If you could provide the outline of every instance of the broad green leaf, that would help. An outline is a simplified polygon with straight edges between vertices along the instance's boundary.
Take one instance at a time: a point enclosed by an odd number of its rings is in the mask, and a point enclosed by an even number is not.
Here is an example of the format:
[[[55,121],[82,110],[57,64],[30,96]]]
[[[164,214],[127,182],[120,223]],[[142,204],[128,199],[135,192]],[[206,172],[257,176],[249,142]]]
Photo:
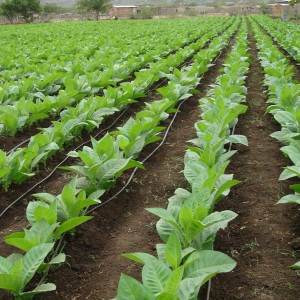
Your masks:
[[[21,275],[13,274],[0,274],[0,288],[3,289],[17,293],[21,291],[24,286],[23,285],[23,279]]]
[[[287,203],[300,204],[300,195],[298,194],[289,194],[291,195],[287,195],[281,198],[276,204],[285,204]]]
[[[200,277],[205,276],[205,280],[201,283],[203,284],[212,277],[218,273],[230,272],[236,265],[235,261],[225,254],[221,252],[208,250],[194,252],[189,256],[184,265],[185,265],[184,278],[190,277]]]
[[[90,216],[81,216],[79,217],[75,217],[68,220],[63,223],[59,226],[55,232],[54,237],[57,239],[64,233],[82,224],[93,218]]]
[[[159,260],[155,258],[153,258],[153,259],[145,264],[142,271],[142,275],[143,283],[152,293],[157,294],[163,292],[164,288],[165,285],[168,279],[171,274],[171,271],[166,264]]]
[[[56,285],[51,283],[45,283],[47,284],[42,284],[37,286],[34,290],[28,292],[24,292],[20,293],[21,298],[25,300],[28,299],[32,299],[33,296],[41,293],[48,292],[56,290]]]
[[[170,235],[166,244],[165,255],[166,260],[168,263],[174,270],[178,268],[181,262],[182,256],[182,250],[180,241],[175,231],[173,231],[171,235]]]
[[[132,253],[122,254],[122,256],[128,259],[135,261],[144,265],[145,264],[151,262],[154,257],[155,259],[155,257],[147,253],[139,252],[134,252],[136,253]]]
[[[116,300],[142,300],[140,299],[147,300],[154,300],[156,299],[152,292],[151,291],[141,283],[135,279],[131,277],[121,273],[121,277],[119,282]]]
[[[174,270],[169,277],[165,285],[164,292],[171,294],[173,294],[175,299],[180,287],[180,285],[183,275],[184,270],[184,266],[180,266],[180,267]]]
[[[25,285],[31,280],[35,273],[46,257],[50,252],[52,249],[54,245],[54,243],[44,243],[46,244],[41,244],[35,247],[30,249],[25,255],[23,259],[24,268],[23,271],[24,285]]]

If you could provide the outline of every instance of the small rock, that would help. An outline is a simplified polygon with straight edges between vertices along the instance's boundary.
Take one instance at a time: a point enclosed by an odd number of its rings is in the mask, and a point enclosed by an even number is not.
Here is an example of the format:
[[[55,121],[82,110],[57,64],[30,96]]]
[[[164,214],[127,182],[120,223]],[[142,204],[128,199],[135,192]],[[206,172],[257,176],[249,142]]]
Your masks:
[[[85,240],[84,238],[84,242],[86,246],[91,247],[92,245],[90,241],[88,241],[90,240],[86,238]]]
[[[81,269],[80,265],[78,264],[72,264],[71,266],[72,270],[76,271],[80,271]]]
[[[300,249],[300,237],[298,237],[294,239],[290,242],[291,247],[296,250]]]

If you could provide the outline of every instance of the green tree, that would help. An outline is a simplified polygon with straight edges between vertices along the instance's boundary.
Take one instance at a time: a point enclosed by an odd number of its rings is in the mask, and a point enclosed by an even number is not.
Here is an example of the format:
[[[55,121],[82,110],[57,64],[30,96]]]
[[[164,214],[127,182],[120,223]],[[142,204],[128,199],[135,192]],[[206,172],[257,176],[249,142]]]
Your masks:
[[[64,11],[64,9],[56,4],[54,3],[45,3],[45,5],[43,7],[43,12],[47,14],[50,13],[59,13],[63,11]]]
[[[31,22],[33,19],[33,14],[41,12],[41,9],[40,0],[12,0],[12,2],[14,5],[16,13],[17,13],[23,16],[24,20],[27,22]]]
[[[300,0],[291,0],[290,2],[290,6],[291,4],[292,6],[296,4],[300,3]]]
[[[6,1],[0,4],[0,14],[5,17],[12,23],[14,18],[16,14],[15,6],[14,5],[11,0],[6,0]]]
[[[269,11],[269,7],[266,2],[261,2],[259,5],[261,11],[264,15],[268,13]]]
[[[78,9],[84,11],[90,12],[94,12],[97,20],[99,19],[100,13],[102,13],[107,12],[110,7],[111,7],[110,0],[78,0],[77,3]]]

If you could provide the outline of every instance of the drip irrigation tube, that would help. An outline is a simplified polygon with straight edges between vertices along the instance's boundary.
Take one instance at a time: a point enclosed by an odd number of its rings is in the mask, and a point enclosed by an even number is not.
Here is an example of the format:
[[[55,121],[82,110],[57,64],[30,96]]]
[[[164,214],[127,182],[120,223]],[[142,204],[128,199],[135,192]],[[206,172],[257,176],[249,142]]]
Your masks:
[[[134,168],[129,178],[124,186],[116,193],[106,201],[96,206],[86,212],[86,214],[90,214],[92,212],[105,205],[114,199],[121,193],[122,193],[131,182],[133,178],[134,175],[138,169],[137,167],[135,168]],[[170,130],[178,114],[178,112],[176,112],[171,120],[161,141],[157,147],[144,159],[140,162],[142,163],[146,162],[148,159],[152,157],[157,150],[163,146]],[[177,109],[181,109],[179,108],[189,99],[185,99],[178,105]]]

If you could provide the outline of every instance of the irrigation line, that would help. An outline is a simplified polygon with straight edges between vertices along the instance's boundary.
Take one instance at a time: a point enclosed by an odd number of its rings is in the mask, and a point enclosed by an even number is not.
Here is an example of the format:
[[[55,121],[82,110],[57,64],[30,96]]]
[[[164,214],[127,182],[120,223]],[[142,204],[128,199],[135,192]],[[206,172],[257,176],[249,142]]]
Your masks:
[[[126,188],[131,182],[134,176],[134,175],[138,169],[137,167],[135,168],[134,168],[129,178],[124,186],[116,193],[106,201],[94,207],[86,212],[86,214],[90,214],[92,212],[105,205],[114,199],[126,189]],[[173,117],[170,122],[161,141],[157,147],[144,159],[140,162],[143,164],[155,154],[163,145],[164,144],[170,130],[178,114],[178,110],[173,116]],[[180,103],[177,108],[178,109],[189,99],[187,98]]]
[[[69,158],[69,156],[66,156],[60,163],[56,165],[54,169],[44,178],[40,181],[34,185],[15,200],[2,211],[0,215],[0,218],[13,206],[32,191],[33,190],[52,176],[61,165],[66,162]],[[129,107],[128,105],[122,112],[109,126],[104,129],[103,129],[95,135],[92,137],[95,138],[97,137],[105,131],[108,131],[124,114],[128,109]],[[73,151],[79,150],[78,149],[85,145],[90,143],[90,139],[77,146]]]

